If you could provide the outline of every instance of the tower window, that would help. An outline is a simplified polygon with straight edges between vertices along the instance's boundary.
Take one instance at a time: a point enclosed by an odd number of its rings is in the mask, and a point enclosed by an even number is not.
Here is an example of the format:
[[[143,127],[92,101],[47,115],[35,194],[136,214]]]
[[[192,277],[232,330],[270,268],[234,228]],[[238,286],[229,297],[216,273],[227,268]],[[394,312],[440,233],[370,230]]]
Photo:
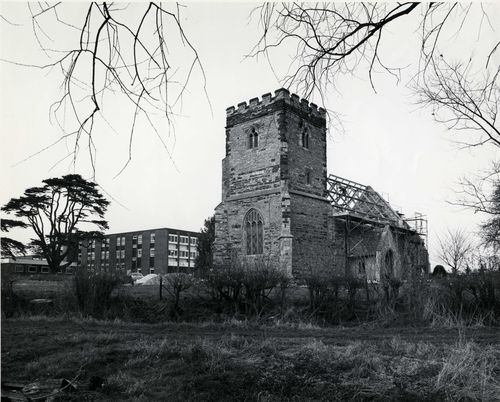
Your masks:
[[[248,138],[248,147],[249,149],[258,147],[258,134],[255,129],[256,128],[252,128]]]
[[[246,236],[246,254],[249,255],[263,254],[263,221],[262,217],[258,211],[252,208],[245,217],[244,224],[244,228]]]
[[[309,133],[307,129],[308,128],[304,128],[301,135],[301,144],[304,148],[308,149],[309,147]]]
[[[305,181],[307,185],[310,185],[311,183],[311,174],[310,170],[306,170],[305,175]]]

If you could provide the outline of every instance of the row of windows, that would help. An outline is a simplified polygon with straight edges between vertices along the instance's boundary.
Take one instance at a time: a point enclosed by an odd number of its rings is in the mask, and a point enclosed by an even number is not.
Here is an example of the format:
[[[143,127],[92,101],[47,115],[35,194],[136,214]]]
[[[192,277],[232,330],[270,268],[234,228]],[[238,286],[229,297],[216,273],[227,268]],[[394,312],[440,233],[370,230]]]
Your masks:
[[[197,254],[196,252],[192,251],[191,252],[182,250],[169,250],[169,254],[168,252],[169,257],[177,257],[179,256],[181,258],[196,258]]]
[[[173,235],[169,235],[169,242],[174,243],[178,243],[178,239],[181,244],[186,244],[197,245],[197,238],[195,237]],[[133,248],[141,248],[143,240],[141,235],[133,235],[132,240],[132,244]],[[120,236],[122,237],[117,237],[116,242],[117,248],[125,247],[126,241],[125,236]],[[97,241],[93,240],[89,243],[88,252],[93,252]],[[104,249],[109,248],[110,241],[109,237],[103,240],[102,246]],[[150,233],[150,245],[154,248],[155,240],[155,233]]]
[[[26,266],[22,265],[16,265],[15,268],[15,273],[38,273],[49,274],[49,267],[47,266],[42,266],[30,265]],[[73,267],[67,267],[63,270],[59,269],[58,273],[61,274],[61,273],[72,274],[73,272]]]
[[[252,127],[248,135],[247,140],[247,145],[248,149],[250,149],[257,148],[259,144],[259,135],[256,130],[256,129]],[[309,142],[310,136],[307,127],[304,127],[302,130],[300,140],[300,145],[305,148],[309,150]],[[299,126],[299,128],[303,128],[303,122],[301,122]]]
[[[155,273],[155,269],[156,268],[153,267],[149,268],[149,272],[150,274],[154,274]],[[142,273],[142,269],[140,268],[138,268],[136,272],[141,273]]]
[[[18,273],[22,273],[26,272],[31,273],[37,273],[38,271],[38,266],[34,265],[31,265],[27,266],[27,271],[25,271],[25,267],[22,265],[16,265],[15,268],[15,272]],[[41,266],[40,268],[40,272],[43,273],[48,274],[49,272],[49,267],[45,266]]]
[[[169,234],[168,239],[170,244],[171,243],[177,243],[179,240],[179,243],[183,244],[187,244],[196,245],[197,243],[197,239],[198,238],[194,237],[189,238],[189,236]]]

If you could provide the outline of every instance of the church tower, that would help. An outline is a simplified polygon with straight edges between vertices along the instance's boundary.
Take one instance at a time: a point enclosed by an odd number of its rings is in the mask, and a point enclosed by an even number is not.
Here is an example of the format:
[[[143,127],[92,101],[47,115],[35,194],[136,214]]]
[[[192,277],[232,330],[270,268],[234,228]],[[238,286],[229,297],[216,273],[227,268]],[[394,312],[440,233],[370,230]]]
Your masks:
[[[326,116],[324,110],[284,89],[278,89],[273,96],[265,93],[261,99],[255,98],[227,109],[226,130],[226,153],[222,163],[222,201],[216,208],[216,232],[214,248],[214,263],[230,262],[235,258],[248,262],[260,258],[269,258],[289,273],[299,277],[308,271],[312,262],[328,248],[328,217],[332,209],[326,197]]]

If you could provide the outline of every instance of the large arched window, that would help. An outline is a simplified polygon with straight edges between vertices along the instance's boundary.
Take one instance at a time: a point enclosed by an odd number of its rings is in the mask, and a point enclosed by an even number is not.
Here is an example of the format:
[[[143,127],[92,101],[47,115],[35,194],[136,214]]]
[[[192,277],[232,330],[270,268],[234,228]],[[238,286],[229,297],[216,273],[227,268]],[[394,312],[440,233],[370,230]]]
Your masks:
[[[252,128],[249,134],[248,139],[248,148],[257,148],[258,146],[258,134],[255,129],[256,128]]]
[[[246,214],[244,222],[244,227],[246,239],[246,254],[248,255],[263,254],[263,221],[262,217],[258,211],[254,209],[252,209]]]

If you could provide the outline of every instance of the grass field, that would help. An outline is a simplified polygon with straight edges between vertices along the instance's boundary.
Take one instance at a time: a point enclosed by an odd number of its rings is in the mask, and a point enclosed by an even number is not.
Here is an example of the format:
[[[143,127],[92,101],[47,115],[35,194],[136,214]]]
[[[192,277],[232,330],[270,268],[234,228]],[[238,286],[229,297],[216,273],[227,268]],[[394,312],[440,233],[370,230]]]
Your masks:
[[[180,323],[146,324],[40,317],[4,319],[2,325],[2,381],[32,382],[36,380],[63,378],[74,380],[78,387],[77,393],[65,395],[63,400],[119,400],[142,401],[160,400],[179,401],[229,401],[392,400],[497,400],[500,393],[500,341],[497,328],[482,327],[457,329],[415,328],[383,328],[367,325],[348,328],[337,327],[321,328],[308,325],[280,325],[260,326],[242,322],[184,324]],[[95,390],[89,390],[89,379],[96,376],[104,379],[104,386]]]

